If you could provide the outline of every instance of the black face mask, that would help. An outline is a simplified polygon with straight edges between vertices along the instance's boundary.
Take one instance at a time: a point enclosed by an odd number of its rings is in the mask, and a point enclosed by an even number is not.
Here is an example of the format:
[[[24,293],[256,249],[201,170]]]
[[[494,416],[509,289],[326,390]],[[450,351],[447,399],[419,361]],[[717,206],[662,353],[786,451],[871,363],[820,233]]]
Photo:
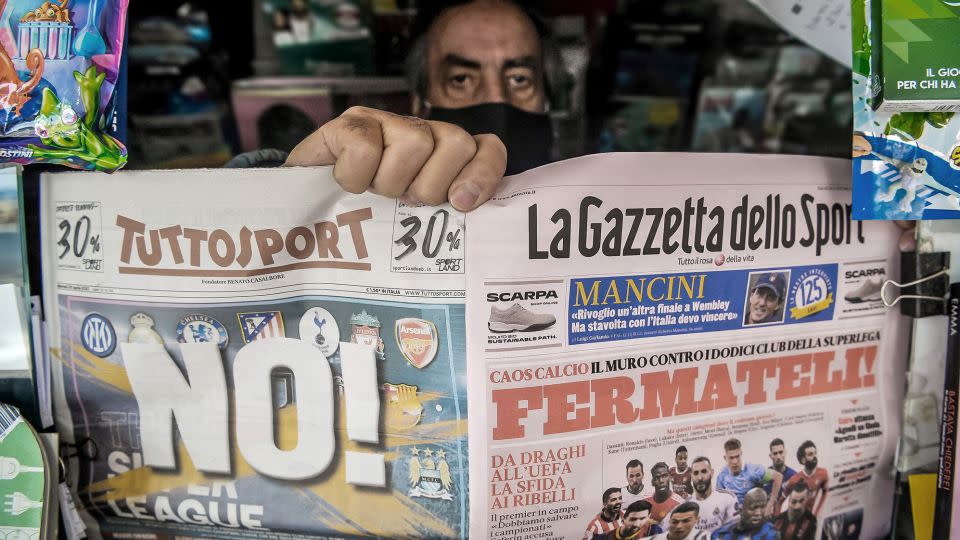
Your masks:
[[[507,149],[507,158],[506,175],[516,174],[539,166],[549,162],[553,143],[553,133],[549,115],[527,112],[505,103],[487,103],[456,109],[433,107],[429,109],[429,119],[451,123],[459,126],[472,135],[493,134],[499,137]]]

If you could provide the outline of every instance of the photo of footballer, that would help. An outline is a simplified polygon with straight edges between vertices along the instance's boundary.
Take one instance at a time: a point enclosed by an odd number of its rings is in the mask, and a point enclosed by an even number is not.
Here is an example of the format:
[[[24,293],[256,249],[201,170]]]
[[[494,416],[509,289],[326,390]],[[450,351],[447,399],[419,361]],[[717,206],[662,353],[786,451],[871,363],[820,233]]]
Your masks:
[[[699,507],[697,528],[706,532],[711,533],[725,523],[734,519],[738,515],[737,510],[738,502],[735,495],[725,490],[716,489],[712,486],[713,480],[713,470],[711,462],[707,457],[701,456],[695,458],[691,466],[693,494],[688,500],[697,503]]]
[[[696,528],[699,518],[700,507],[696,502],[690,501],[686,501],[675,508],[661,527],[668,529],[664,532],[650,537],[651,540],[709,540],[709,533]]]
[[[688,456],[688,452],[686,447],[682,445],[675,450],[675,459],[676,467],[670,467],[671,482],[673,490],[680,497],[686,499],[692,493],[691,478],[691,472],[687,462]]]
[[[738,519],[728,522],[711,533],[711,540],[740,540],[747,538],[754,540],[779,540],[779,534],[771,522],[765,520],[765,509],[769,507],[767,493],[760,487],[754,487],[745,494]]]
[[[739,504],[743,506],[746,493],[756,487],[763,488],[767,483],[772,483],[770,493],[779,493],[781,488],[782,474],[770,468],[765,468],[761,465],[743,462],[741,443],[739,439],[731,438],[724,443],[724,458],[726,465],[717,476],[717,487],[731,492],[737,497]],[[771,518],[774,514],[775,497],[765,497],[765,505],[764,516]],[[767,490],[761,489],[765,494]]]
[[[671,488],[670,481],[670,473],[668,465],[664,462],[658,462],[651,469],[652,482],[654,489],[653,495],[644,500],[650,503],[651,509],[649,519],[654,523],[660,524],[675,507],[684,502],[684,499],[676,494]]]
[[[662,532],[661,528],[649,520],[651,507],[650,503],[644,500],[631,503],[624,512],[622,523],[619,527],[604,534],[594,537],[594,540],[636,540],[657,534]]]
[[[806,488],[802,483],[795,483],[787,496],[788,505],[787,510],[778,515],[773,521],[775,529],[779,532],[781,540],[815,540],[817,525],[817,519],[807,508],[807,502],[808,496]]]
[[[591,540],[596,536],[601,536],[607,533],[615,530],[622,525],[622,514],[621,510],[622,506],[621,489],[618,487],[611,487],[604,491],[602,498],[602,506],[601,510],[589,523],[583,535],[583,540]]]
[[[790,493],[794,485],[800,484],[806,486],[808,497],[806,502],[807,510],[818,516],[826,499],[828,491],[828,473],[826,469],[818,467],[817,449],[813,441],[807,440],[802,443],[797,451],[797,459],[803,468],[784,484],[784,493]]]

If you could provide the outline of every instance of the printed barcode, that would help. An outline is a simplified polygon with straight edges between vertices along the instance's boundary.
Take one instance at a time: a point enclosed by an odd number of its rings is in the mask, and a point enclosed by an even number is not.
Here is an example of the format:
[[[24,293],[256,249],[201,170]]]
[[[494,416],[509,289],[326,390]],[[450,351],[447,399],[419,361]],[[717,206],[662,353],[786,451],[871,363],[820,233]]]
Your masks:
[[[930,112],[947,112],[951,111],[956,112],[960,112],[960,104],[954,104],[952,105],[942,105],[930,108]]]
[[[4,438],[11,428],[15,426],[21,419],[20,411],[15,407],[3,404],[0,404],[0,441]]]

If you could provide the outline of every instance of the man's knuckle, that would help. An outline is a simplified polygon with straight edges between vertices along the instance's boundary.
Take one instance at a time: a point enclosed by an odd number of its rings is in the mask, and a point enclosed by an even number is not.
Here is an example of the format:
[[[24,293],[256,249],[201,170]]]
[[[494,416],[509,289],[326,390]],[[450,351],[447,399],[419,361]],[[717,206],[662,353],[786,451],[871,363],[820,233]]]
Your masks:
[[[426,185],[416,181],[408,190],[408,193],[418,200],[426,204],[433,206],[443,203],[446,199],[446,194],[435,187]]]

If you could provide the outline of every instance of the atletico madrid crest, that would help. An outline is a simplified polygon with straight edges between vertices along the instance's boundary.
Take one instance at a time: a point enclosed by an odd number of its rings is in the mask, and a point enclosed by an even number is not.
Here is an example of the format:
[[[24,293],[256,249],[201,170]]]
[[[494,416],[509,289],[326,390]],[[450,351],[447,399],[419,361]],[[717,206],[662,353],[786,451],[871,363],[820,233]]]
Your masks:
[[[423,369],[432,362],[438,350],[439,340],[435,325],[431,322],[416,318],[405,318],[396,320],[395,327],[395,333],[398,346],[402,354],[409,364],[419,369]]]

